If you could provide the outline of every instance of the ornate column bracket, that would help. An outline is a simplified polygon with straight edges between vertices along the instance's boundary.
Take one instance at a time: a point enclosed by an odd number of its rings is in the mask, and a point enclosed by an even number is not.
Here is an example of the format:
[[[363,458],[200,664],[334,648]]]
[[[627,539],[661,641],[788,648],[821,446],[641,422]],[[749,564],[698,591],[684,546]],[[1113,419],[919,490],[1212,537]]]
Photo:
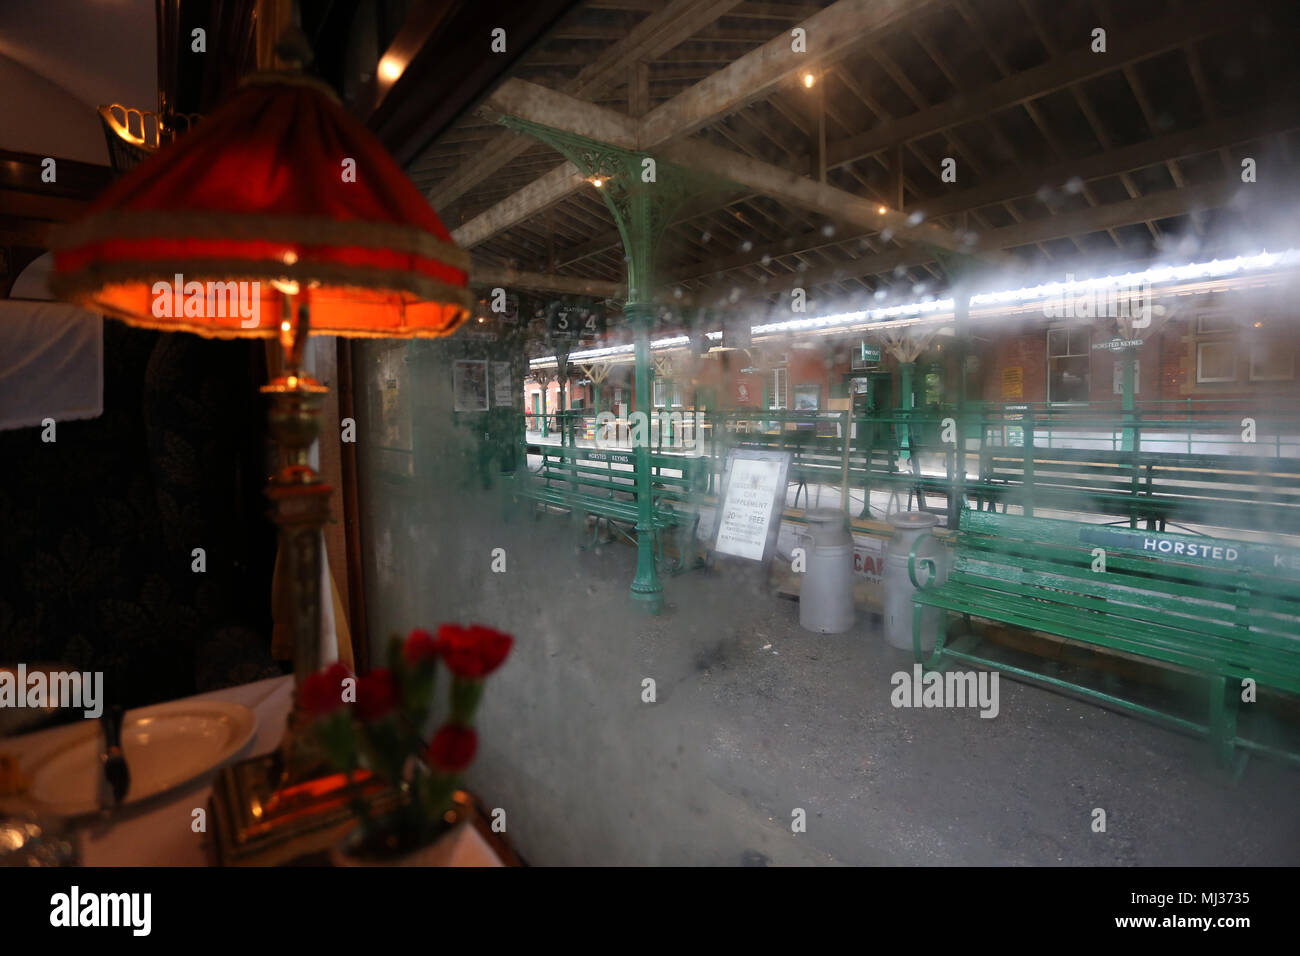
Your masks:
[[[609,371],[609,367],[608,363],[595,363],[591,364],[580,364],[579,367],[585,376],[591,380],[594,384],[599,385],[604,383],[608,377]]]
[[[496,118],[500,124],[545,142],[571,162],[593,183],[600,181],[599,190],[618,227],[628,259],[628,303],[649,303],[654,295],[654,259],[660,239],[675,214],[685,202],[709,192],[736,188],[734,184],[713,175],[700,173],[656,157],[650,152],[631,151],[513,116],[502,115]],[[653,164],[653,178],[647,181],[650,170],[646,160]]]

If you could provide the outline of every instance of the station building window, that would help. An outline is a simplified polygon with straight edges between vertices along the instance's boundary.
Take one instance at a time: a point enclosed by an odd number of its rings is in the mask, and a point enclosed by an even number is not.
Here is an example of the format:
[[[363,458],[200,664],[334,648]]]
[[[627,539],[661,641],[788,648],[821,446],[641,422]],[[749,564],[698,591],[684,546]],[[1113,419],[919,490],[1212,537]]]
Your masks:
[[[1227,315],[1201,315],[1196,318],[1195,358],[1196,359],[1196,383],[1233,383],[1239,380],[1239,367],[1236,323]]]
[[[654,380],[654,406],[658,408],[670,407],[679,408],[683,405],[684,388],[682,383],[663,380]]]
[[[1235,382],[1237,378],[1237,354],[1235,341],[1228,339],[1198,341],[1196,351],[1196,379],[1198,383],[1214,383]]]
[[[1253,344],[1251,349],[1249,374],[1251,382],[1265,382],[1290,381],[1294,379],[1294,346],[1278,342],[1261,342]]]
[[[932,366],[925,371],[923,381],[923,396],[922,403],[924,407],[938,407],[942,405],[944,398],[944,391],[942,370],[936,366]]]
[[[1057,328],[1048,330],[1047,339],[1048,381],[1048,402],[1057,403],[1088,402],[1090,395],[1090,330],[1086,328]]]

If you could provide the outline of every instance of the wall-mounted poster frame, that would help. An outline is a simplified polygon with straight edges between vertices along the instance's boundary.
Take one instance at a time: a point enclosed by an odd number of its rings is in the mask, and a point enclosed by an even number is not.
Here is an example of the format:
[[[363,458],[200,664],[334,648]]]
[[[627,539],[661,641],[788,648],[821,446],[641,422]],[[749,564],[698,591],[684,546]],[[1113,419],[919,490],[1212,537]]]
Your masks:
[[[794,386],[794,410],[799,411],[816,411],[820,409],[821,399],[821,386],[817,384],[800,384]]]
[[[514,396],[512,386],[511,366],[509,362],[498,361],[492,363],[493,405],[497,407],[512,407],[514,403]]]
[[[488,372],[486,360],[477,360],[457,359],[452,362],[454,403],[455,412],[480,412],[489,410]]]

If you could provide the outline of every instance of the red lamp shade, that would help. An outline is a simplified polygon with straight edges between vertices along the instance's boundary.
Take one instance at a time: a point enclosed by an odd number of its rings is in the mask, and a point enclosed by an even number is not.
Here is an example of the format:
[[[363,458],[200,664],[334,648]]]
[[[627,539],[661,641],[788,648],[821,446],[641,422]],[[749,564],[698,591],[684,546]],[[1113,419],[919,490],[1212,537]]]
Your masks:
[[[468,254],[456,246],[432,208],[373,136],[341,107],[329,87],[301,74],[256,74],[207,119],[125,175],[58,237],[51,285],[59,296],[141,326],[223,337],[278,335],[283,291],[297,291],[310,310],[312,333],[406,338],[448,336],[465,320],[471,300],[467,287]]]

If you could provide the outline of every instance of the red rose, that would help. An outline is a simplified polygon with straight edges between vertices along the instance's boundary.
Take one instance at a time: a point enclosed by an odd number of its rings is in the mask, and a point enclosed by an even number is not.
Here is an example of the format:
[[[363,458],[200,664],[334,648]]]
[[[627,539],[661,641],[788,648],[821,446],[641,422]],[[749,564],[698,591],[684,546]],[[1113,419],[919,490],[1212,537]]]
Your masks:
[[[448,669],[456,676],[467,678],[484,678],[498,668],[507,656],[513,644],[513,637],[482,625],[471,625],[468,629],[449,624],[440,626],[436,641],[439,652]]]
[[[436,658],[438,651],[435,639],[428,631],[416,628],[410,632],[405,642],[403,650],[405,662],[410,666],[417,666],[425,662]]]
[[[478,741],[476,732],[473,728],[451,723],[443,725],[433,736],[426,754],[429,764],[439,770],[449,773],[459,772],[467,767],[472,761],[476,753]]]
[[[304,680],[298,693],[300,707],[309,716],[314,718],[325,716],[343,707],[343,680],[352,676],[343,663],[335,662],[323,671],[309,675]]]
[[[376,721],[386,716],[394,709],[396,698],[396,688],[392,673],[385,668],[376,668],[358,678],[356,700],[354,711],[358,718],[365,722]]]

